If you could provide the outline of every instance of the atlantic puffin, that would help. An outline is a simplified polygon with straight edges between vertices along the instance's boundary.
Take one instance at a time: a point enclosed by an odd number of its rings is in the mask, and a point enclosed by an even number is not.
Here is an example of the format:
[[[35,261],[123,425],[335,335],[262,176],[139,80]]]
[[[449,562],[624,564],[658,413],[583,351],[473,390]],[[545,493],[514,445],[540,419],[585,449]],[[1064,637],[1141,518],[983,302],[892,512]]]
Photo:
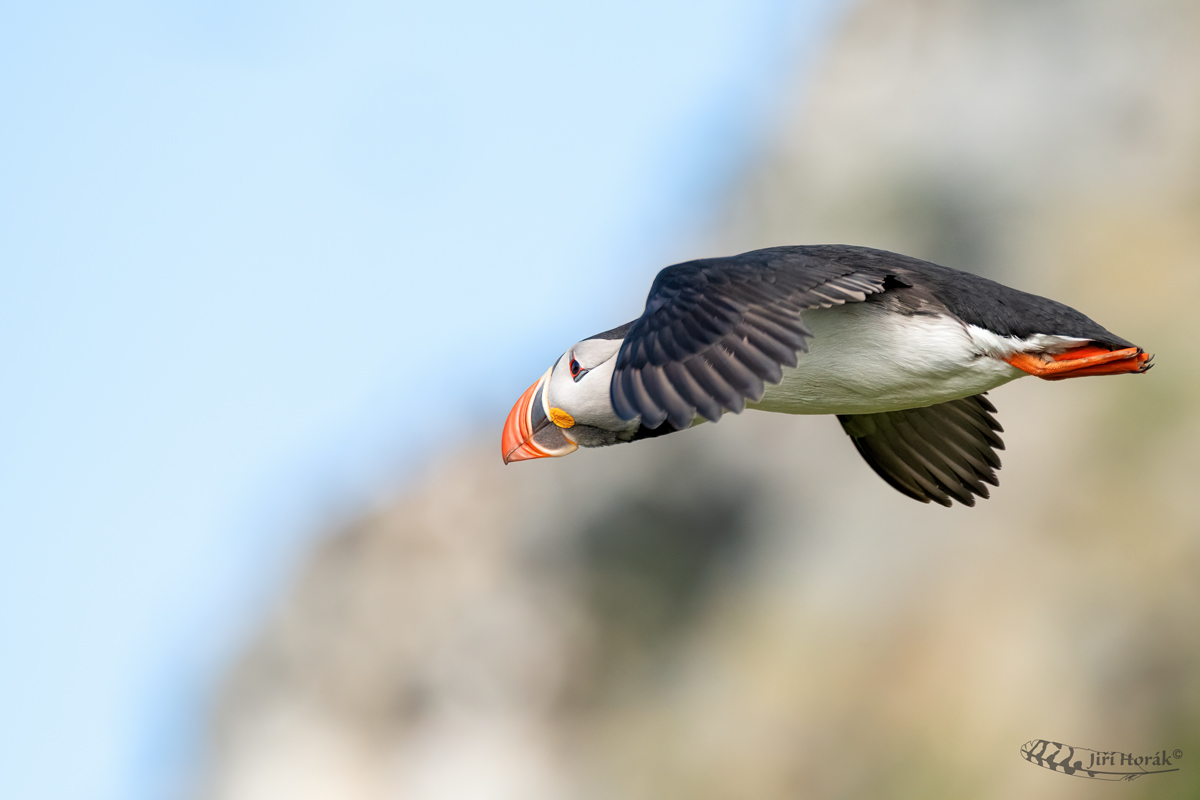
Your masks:
[[[652,284],[643,314],[638,319],[580,341],[565,352],[516,402],[502,429],[503,462],[567,455],[578,448],[625,443],[677,432],[748,408],[780,413],[835,415],[868,465],[893,488],[917,501],[974,506],[976,497],[990,497],[986,484],[997,486],[1001,428],[986,392],[1029,374],[1046,380],[1146,372],[1152,364],[1150,355],[1069,306],[968,273],[887,251],[847,245],[777,246],[728,257],[696,260],[663,268]]]

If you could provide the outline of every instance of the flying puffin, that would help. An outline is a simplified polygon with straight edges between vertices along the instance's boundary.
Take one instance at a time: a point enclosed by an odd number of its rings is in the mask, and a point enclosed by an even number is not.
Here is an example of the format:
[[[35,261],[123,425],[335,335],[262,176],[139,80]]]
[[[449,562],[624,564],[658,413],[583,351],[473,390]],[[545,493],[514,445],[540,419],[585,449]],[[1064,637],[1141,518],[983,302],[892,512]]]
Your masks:
[[[567,455],[577,449],[622,443],[672,433],[748,408],[793,414],[834,414],[871,468],[896,490],[919,501],[974,506],[976,496],[988,498],[987,483],[997,487],[1001,427],[985,392],[1027,374],[1047,380],[1148,371],[1152,356],[1068,306],[967,273],[887,251],[843,245],[773,247],[724,258],[701,259],[667,267],[654,280],[641,318],[576,343],[520,397],[505,422],[502,437],[503,462]]]

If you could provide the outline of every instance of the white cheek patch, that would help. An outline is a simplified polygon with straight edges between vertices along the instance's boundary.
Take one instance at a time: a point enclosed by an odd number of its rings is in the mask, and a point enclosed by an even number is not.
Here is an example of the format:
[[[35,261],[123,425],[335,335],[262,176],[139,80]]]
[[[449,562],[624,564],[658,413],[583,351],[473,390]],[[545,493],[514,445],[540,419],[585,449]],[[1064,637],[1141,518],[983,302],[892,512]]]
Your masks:
[[[580,342],[574,346],[570,352],[583,368],[591,370],[615,356],[623,340],[602,340],[594,339]]]
[[[616,414],[611,402],[609,390],[620,340],[612,342],[591,340],[576,346],[568,355],[574,355],[583,367],[589,365],[582,360],[607,351],[608,356],[601,361],[592,361],[593,366],[577,381],[571,376],[567,358],[562,358],[554,368],[547,384],[546,400],[548,415],[550,408],[557,408],[570,415],[575,423],[615,431],[625,430],[638,424],[623,420]],[[584,345],[599,345],[603,347],[589,347],[586,353],[581,354]]]

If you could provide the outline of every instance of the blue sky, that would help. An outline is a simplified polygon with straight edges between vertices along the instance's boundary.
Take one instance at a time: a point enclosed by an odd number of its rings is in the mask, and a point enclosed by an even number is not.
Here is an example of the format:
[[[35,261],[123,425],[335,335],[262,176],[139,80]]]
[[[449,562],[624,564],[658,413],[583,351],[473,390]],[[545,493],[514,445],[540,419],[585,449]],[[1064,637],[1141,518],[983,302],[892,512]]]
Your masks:
[[[0,637],[0,797],[141,799],[171,796],[194,765],[213,682],[320,525],[391,489],[434,451],[498,427],[512,401],[567,343],[635,316],[656,269],[698,254],[687,249],[719,209],[723,190],[768,131],[782,90],[831,24],[834,1],[714,0],[574,6],[553,3],[183,2],[13,3],[0,11]]]

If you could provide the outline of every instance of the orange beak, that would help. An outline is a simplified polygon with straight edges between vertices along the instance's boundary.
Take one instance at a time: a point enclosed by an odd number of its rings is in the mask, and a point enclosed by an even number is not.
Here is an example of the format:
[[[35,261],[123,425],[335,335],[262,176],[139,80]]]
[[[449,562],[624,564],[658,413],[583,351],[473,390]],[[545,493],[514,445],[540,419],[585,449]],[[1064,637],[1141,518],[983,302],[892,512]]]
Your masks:
[[[507,417],[502,434],[502,456],[505,464],[512,462],[547,457],[557,457],[566,455],[577,449],[577,444],[564,435],[561,428],[554,424],[547,414],[543,388],[550,378],[551,369],[524,392]]]

